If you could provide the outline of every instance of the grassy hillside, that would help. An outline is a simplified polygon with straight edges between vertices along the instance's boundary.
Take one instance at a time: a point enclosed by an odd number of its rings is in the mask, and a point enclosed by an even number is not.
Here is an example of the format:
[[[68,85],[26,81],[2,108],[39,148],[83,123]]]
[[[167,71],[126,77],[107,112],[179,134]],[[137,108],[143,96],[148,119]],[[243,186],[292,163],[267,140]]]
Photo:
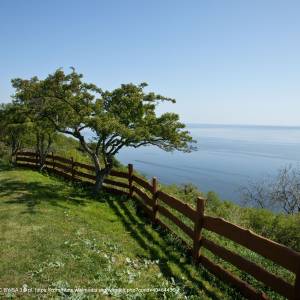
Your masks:
[[[68,185],[56,179],[47,177],[36,172],[27,170],[11,170],[2,164],[0,168],[0,241],[1,245],[0,260],[0,288],[19,288],[26,284],[28,289],[33,288],[32,292],[20,294],[22,299],[31,299],[41,297],[63,297],[71,299],[85,299],[89,298],[108,299],[111,295],[71,292],[59,288],[175,288],[179,291],[141,293],[141,291],[122,293],[112,297],[120,299],[181,299],[185,296],[189,299],[241,299],[240,295],[202,269],[197,269],[190,264],[189,258],[184,256],[171,235],[162,236],[156,231],[137,213],[134,205],[131,201],[106,195],[101,196],[97,199],[92,198],[86,191]],[[50,293],[34,294],[34,288],[59,289]],[[13,297],[18,294],[13,291],[4,295]]]
[[[234,223],[250,229],[263,236],[271,239],[292,248],[297,251],[300,251],[300,213],[292,215],[287,215],[283,213],[275,213],[266,209],[248,208],[237,205],[230,201],[222,201],[215,192],[210,192],[206,195],[202,194],[194,185],[188,185],[182,186],[173,184],[168,186],[164,184],[160,185],[160,189],[176,197],[181,200],[194,206],[198,195],[201,195],[207,198],[207,202],[206,213],[210,215],[224,218]],[[89,157],[81,151],[77,141],[72,138],[59,134],[53,146],[53,150],[55,153],[67,158],[73,157],[77,161],[91,164]],[[127,166],[123,166],[118,162],[116,161],[114,166],[120,169],[125,170]],[[137,173],[140,177],[142,175]]]
[[[29,286],[40,287],[94,287],[127,288],[180,287],[179,295],[172,292],[164,294],[169,299],[180,299],[185,296],[191,299],[235,299],[238,294],[204,270],[192,267],[190,259],[184,255],[174,236],[168,235],[163,236],[151,227],[143,217],[137,213],[133,201],[113,197],[109,195],[103,195],[96,199],[87,192],[59,180],[27,170],[12,170],[1,164],[0,169],[0,221],[1,232],[6,232],[0,241],[4,246],[0,259],[5,262],[0,270],[0,286],[21,286],[25,281]],[[224,218],[235,224],[248,228],[266,237],[300,251],[300,213],[293,215],[276,214],[267,210],[241,207],[229,201],[223,201],[213,192],[204,195],[192,185],[159,185],[160,189],[194,206],[198,195],[207,196],[206,214]],[[204,236],[247,258],[289,282],[294,283],[294,275],[266,259],[224,238],[203,230]],[[59,135],[52,148],[55,153],[67,158],[73,157],[77,161],[90,163],[89,159],[80,149],[74,139]],[[253,278],[204,249],[204,254],[212,260],[248,282],[258,289],[263,290],[273,299],[282,299],[279,295],[268,289]],[[137,299],[142,298],[157,299],[157,293],[140,294],[116,295],[125,299]],[[185,239],[185,235],[167,219],[162,216],[163,221],[178,235]],[[179,219],[191,226],[189,219],[169,208]],[[125,171],[126,167],[116,163],[116,167]],[[7,254],[15,256],[10,260],[5,258]],[[30,257],[26,259],[23,248]],[[18,243],[23,240],[23,244]]]

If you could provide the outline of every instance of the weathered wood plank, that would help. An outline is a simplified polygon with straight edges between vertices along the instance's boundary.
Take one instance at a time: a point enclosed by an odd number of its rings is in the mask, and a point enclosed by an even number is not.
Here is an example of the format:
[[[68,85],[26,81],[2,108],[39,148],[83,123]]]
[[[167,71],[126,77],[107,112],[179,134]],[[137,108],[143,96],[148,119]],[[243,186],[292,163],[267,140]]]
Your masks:
[[[95,167],[91,165],[86,164],[77,162],[74,162],[74,167],[77,167],[85,169],[91,171],[95,171]]]
[[[152,207],[154,203],[153,199],[149,198],[149,196],[145,193],[135,186],[133,186],[133,192],[134,192],[140,197],[144,200],[145,204],[150,206]]]
[[[59,169],[62,170],[63,170],[68,173],[72,173],[72,167],[66,165],[60,164],[62,163],[55,162],[54,165],[54,167]]]
[[[25,162],[35,163],[38,161],[34,158],[26,157],[18,157],[17,160],[18,163],[20,161]]]
[[[114,170],[110,170],[112,171],[108,174],[111,176],[114,176],[123,178],[127,178],[127,180],[129,176],[127,172],[118,171]]]
[[[244,281],[238,278],[229,272],[218,265],[212,262],[207,258],[205,256],[201,255],[199,259],[200,264],[221,280],[231,284],[234,286],[247,298],[255,300],[269,300],[269,298],[262,292],[256,290],[250,285]]]
[[[72,180],[72,176],[68,174],[63,172],[56,169],[51,169],[52,172],[59,176],[64,178],[68,180]]]
[[[188,205],[173,197],[161,191],[158,191],[157,193],[157,197],[163,201],[166,204],[175,209],[189,218],[193,221],[195,220],[196,215],[196,211]]]
[[[285,246],[265,238],[256,234],[249,230],[247,230],[231,223],[220,218],[205,216],[203,225],[205,229],[212,231],[225,237],[269,259],[291,271],[296,273],[298,268],[300,264],[300,253],[297,252]]]
[[[296,274],[296,277],[294,287],[294,294],[292,298],[290,299],[296,300],[300,300],[300,266],[299,264],[298,270]]]
[[[202,234],[202,232],[204,217],[205,199],[198,196],[197,200],[196,217],[194,223],[194,227],[193,234],[194,232],[193,241],[193,258],[194,262],[197,262],[199,258],[200,254],[200,246],[201,246],[200,242]]]
[[[188,253],[189,252],[191,251],[190,246],[185,240],[180,237],[175,233],[174,232],[171,228],[160,219],[158,218],[156,221],[159,226],[165,230],[173,234],[181,241],[184,246],[186,246],[187,249],[189,249]]]
[[[36,164],[27,163],[17,162],[17,165],[20,167],[30,168],[33,169],[37,169],[37,168]]]
[[[151,184],[146,181],[145,180],[134,175],[133,174],[132,178],[135,182],[144,188],[151,192],[152,191],[152,187]]]
[[[81,177],[86,178],[88,179],[96,181],[94,180],[96,180],[96,176],[94,175],[89,174],[76,170],[74,170],[74,175],[77,177]]]
[[[229,250],[209,240],[202,238],[201,243],[202,246],[210,251],[214,254],[227,261],[241,270],[246,272],[258,280],[270,287],[275,291],[284,296],[290,299],[292,298],[294,289],[293,286],[282,279],[270,273],[258,265]]]
[[[72,160],[70,159],[65,158],[58,156],[53,155],[53,158],[52,155],[48,155],[47,158],[52,158],[56,161],[57,161],[70,165],[72,165]]]
[[[25,151],[21,151],[17,153],[17,156],[22,156],[35,157],[36,155],[36,153],[35,152]]]
[[[103,190],[107,192],[108,193],[112,193],[110,194],[125,196],[129,196],[129,193],[118,189],[116,189],[112,187],[103,187]]]
[[[115,181],[110,179],[106,179],[105,178],[104,183],[107,184],[120,187],[124,188],[129,189],[129,185],[127,183]]]
[[[162,215],[166,217],[170,220],[182,230],[186,235],[192,239],[193,239],[194,233],[192,229],[185,224],[179,219],[175,216],[168,210],[165,207],[158,205],[158,212]]]
[[[137,201],[137,205],[141,207],[143,210],[149,217],[151,220],[153,217],[153,213],[151,209],[145,205],[145,203],[139,198],[135,196],[137,195],[134,195],[133,198]]]

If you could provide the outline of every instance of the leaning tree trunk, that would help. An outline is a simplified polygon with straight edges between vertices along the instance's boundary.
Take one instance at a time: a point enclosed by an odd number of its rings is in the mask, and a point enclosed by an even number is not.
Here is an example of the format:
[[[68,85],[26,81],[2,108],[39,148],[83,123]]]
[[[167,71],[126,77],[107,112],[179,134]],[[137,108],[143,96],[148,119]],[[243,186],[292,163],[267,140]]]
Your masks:
[[[16,156],[18,152],[21,148],[21,143],[17,136],[11,136],[10,147],[10,156],[9,160],[12,165],[14,165],[16,161]]]
[[[39,172],[42,172],[45,167],[46,160],[46,156],[47,158],[48,153],[42,153],[38,154],[38,164]]]
[[[97,194],[102,190],[104,181],[105,179],[109,174],[112,168],[112,163],[111,159],[108,160],[108,164],[106,161],[104,169],[103,167],[102,169],[99,159],[97,151],[95,152],[90,148],[89,147],[85,141],[84,137],[78,132],[76,132],[75,137],[78,138],[81,145],[86,152],[87,152],[94,164],[95,170],[95,174],[96,178],[94,186],[94,193]]]
[[[109,172],[105,167],[104,169],[103,169],[98,172],[96,172],[96,179],[94,187],[94,191],[97,193],[101,191],[102,190],[104,181],[107,176],[108,176]]]
[[[93,159],[95,167],[96,178],[94,187],[94,191],[96,194],[100,192],[103,188],[103,184],[106,178],[109,174],[112,168],[112,164],[108,164],[103,168],[101,168],[101,165],[97,156],[95,155],[93,155]]]
[[[50,151],[50,150],[52,143],[52,138],[50,134],[43,134],[37,133],[36,136],[36,150],[38,162],[39,171],[42,172],[45,166],[47,157]]]

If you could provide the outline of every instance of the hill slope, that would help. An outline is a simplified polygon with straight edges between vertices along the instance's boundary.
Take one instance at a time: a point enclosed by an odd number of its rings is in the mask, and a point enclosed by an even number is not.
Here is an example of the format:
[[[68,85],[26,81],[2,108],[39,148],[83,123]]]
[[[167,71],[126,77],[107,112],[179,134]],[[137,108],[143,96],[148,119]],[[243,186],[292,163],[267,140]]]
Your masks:
[[[0,165],[0,241],[1,245],[0,288],[15,288],[19,288],[27,283],[27,293],[17,293],[23,298],[45,297],[46,298],[59,296],[74,299],[96,298],[101,299],[111,298],[111,295],[100,292],[81,293],[69,291],[64,288],[164,288],[174,289],[167,292],[128,291],[113,295],[119,299],[155,299],[159,298],[180,299],[187,295],[189,299],[226,299],[241,298],[237,293],[211,276],[204,269],[197,270],[190,264],[189,259],[181,254],[171,236],[162,237],[137,213],[133,203],[127,200],[105,195],[95,200],[86,192],[60,181],[29,170],[9,170]],[[36,293],[35,288],[46,289]],[[13,291],[4,295],[15,295]]]

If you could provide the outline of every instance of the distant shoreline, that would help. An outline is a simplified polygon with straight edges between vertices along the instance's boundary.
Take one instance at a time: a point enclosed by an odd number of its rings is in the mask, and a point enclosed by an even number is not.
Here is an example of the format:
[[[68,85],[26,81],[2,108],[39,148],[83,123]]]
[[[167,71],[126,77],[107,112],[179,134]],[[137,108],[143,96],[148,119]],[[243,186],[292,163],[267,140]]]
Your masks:
[[[232,128],[254,128],[273,129],[295,129],[299,130],[300,128],[300,126],[277,125],[258,125],[252,124],[254,125],[246,124],[217,124],[199,123],[185,123],[188,129],[189,128],[225,128],[223,127]]]

